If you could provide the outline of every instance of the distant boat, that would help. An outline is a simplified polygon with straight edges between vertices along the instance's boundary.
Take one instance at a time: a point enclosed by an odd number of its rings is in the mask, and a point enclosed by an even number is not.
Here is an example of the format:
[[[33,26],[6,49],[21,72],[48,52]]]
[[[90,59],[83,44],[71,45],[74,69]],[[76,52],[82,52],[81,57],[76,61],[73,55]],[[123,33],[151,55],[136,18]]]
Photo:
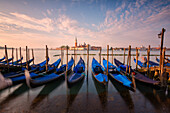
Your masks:
[[[84,79],[85,73],[84,74],[85,70],[85,65],[84,61],[80,56],[80,59],[76,66],[74,67],[73,71],[74,73],[70,76],[69,76],[67,81],[69,86],[70,86]]]
[[[129,89],[133,90],[134,91],[133,85],[131,81],[127,78],[128,77],[124,75],[118,71],[117,72],[116,65],[115,67],[112,63],[108,62],[108,67],[109,65],[108,69],[109,73],[109,78],[115,81]],[[107,70],[107,59],[106,61],[103,57],[103,65],[106,70]]]
[[[63,78],[67,71],[68,75],[71,71],[72,67],[74,63],[74,59],[72,57],[71,59],[68,63],[68,68],[66,72],[66,64],[63,65],[56,69],[56,72],[50,74],[46,74],[40,75],[42,76],[34,79],[31,78],[31,75],[37,75],[39,74],[31,73],[30,73],[26,70],[25,69],[26,82],[29,87],[35,87],[51,82],[58,79]]]
[[[103,72],[105,72],[103,67],[99,64],[95,58],[93,58],[92,63],[92,74],[95,80],[102,85],[105,86],[108,84],[108,76]]]

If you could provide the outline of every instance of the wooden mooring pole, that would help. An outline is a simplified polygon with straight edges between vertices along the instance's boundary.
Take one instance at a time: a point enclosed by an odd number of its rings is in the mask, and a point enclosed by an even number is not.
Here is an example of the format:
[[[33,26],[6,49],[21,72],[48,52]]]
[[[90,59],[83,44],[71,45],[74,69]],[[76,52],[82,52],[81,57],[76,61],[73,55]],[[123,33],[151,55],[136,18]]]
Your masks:
[[[150,78],[151,78],[150,73],[149,65],[150,57],[150,44],[147,51],[147,74],[149,77]]]
[[[67,77],[68,71],[67,73],[68,69],[68,44],[66,47],[66,71],[65,78],[67,82]]]
[[[87,46],[87,81],[88,79],[88,74],[89,62],[89,43]]]
[[[75,51],[76,51],[74,47],[74,67],[75,67],[76,56],[75,58],[76,55],[76,52]]]
[[[16,47],[16,60],[18,60],[18,49]]]
[[[101,47],[99,50],[99,62],[101,65]]]
[[[131,44],[129,47],[129,75],[131,72]]]
[[[28,71],[28,49],[26,45],[26,67]]]
[[[63,55],[62,46],[61,49],[61,65],[63,65]]]
[[[128,71],[129,58],[129,57],[130,45],[128,51],[127,62],[126,71],[125,75],[127,75]]]
[[[48,48],[46,44],[46,73],[48,70]]]
[[[22,57],[21,50],[21,46],[20,49],[20,60]],[[22,59],[21,61],[21,68],[22,66]]]
[[[125,64],[125,52],[126,52],[124,47],[124,52],[123,57],[124,55],[123,60],[123,64]]]
[[[28,60],[30,60],[30,49],[28,49]]]
[[[32,53],[33,63],[34,65],[34,52],[32,48]]]
[[[138,70],[138,48],[136,46],[136,70]]]
[[[107,72],[106,70],[107,74],[106,72],[107,76],[108,74],[109,65],[108,67],[109,58],[109,45],[107,45]]]
[[[8,55],[7,50],[7,46],[5,44],[5,58],[7,63],[8,69],[9,72],[9,66]]]
[[[113,51],[114,49],[112,47],[112,65],[113,63]]]
[[[159,68],[160,66],[160,71],[161,73],[161,69],[162,59],[161,61],[162,57],[162,52],[163,46],[164,36],[164,32],[167,31],[163,28],[162,27],[162,32],[159,34],[158,35],[159,38],[161,38],[161,42],[160,55],[160,61]],[[160,36],[162,37],[159,37]]]
[[[162,54],[162,57],[161,61],[162,59],[161,64],[162,62],[161,67],[160,73],[161,72],[160,74],[161,86],[164,86],[165,84],[165,80],[166,82],[165,77],[164,75],[163,77],[164,71],[164,65],[165,53],[165,49],[164,47]]]
[[[13,61],[14,58],[14,48],[12,48],[12,66],[13,64],[14,59]]]
[[[131,44],[129,47],[129,75],[133,76],[132,77],[132,81],[134,88],[135,92],[136,90],[135,75],[134,77],[133,73],[131,73]],[[137,57],[138,57],[138,51],[137,53]],[[139,58],[137,58],[137,59],[138,59]]]

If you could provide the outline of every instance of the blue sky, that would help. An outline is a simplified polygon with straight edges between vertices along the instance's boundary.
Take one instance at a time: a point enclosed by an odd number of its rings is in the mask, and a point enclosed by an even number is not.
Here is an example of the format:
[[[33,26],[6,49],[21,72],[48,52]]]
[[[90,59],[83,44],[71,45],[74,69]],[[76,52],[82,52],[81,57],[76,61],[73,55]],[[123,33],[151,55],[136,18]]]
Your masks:
[[[166,28],[164,44],[166,47],[170,47],[170,38],[167,37],[170,36],[170,0],[107,0],[0,0],[0,46],[4,46],[5,44],[11,47],[25,47],[26,45],[30,47],[45,47],[46,43],[50,48],[60,47],[62,45],[66,45],[73,46],[74,44],[75,37],[79,38],[78,39],[78,43],[83,43],[85,42],[91,45],[106,47],[107,44],[113,47],[128,47],[128,45],[132,45],[132,47],[138,47],[142,45],[146,46],[151,45],[151,47],[155,47],[160,45],[160,40],[157,35],[161,30],[162,28]]]

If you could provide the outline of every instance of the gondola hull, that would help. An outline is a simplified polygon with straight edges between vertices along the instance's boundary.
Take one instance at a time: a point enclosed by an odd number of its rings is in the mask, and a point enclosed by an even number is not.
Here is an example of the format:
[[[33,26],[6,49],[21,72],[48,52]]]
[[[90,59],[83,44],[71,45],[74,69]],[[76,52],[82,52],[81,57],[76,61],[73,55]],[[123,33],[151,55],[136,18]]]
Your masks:
[[[67,79],[68,87],[70,88],[74,85],[79,83],[84,80],[85,76],[83,74],[85,73],[82,73],[79,78],[73,81],[68,81]],[[72,73],[75,74],[77,73]],[[69,79],[69,78],[68,77],[68,79]]]
[[[144,84],[154,87],[160,87],[160,81],[156,81],[151,79],[136,71],[131,69],[132,74],[134,74],[135,80]],[[123,64],[119,61],[116,59],[114,59],[115,63],[118,67],[121,67]],[[126,72],[124,71],[125,69],[120,68],[120,72],[121,70],[124,74]],[[130,75],[127,77],[132,78],[132,76]]]
[[[67,79],[68,87],[70,87],[75,84],[83,80],[85,75],[85,65],[84,61],[80,56],[80,59],[75,67],[74,67],[73,72],[70,76],[69,75]]]

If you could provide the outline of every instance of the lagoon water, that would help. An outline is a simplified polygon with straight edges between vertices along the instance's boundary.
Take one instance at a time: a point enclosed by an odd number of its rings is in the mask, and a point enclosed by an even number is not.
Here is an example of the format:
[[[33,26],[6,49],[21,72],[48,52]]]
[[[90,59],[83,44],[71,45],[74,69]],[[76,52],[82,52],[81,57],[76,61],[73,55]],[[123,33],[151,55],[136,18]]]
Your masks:
[[[95,55],[89,55],[89,65],[88,74],[86,70],[86,76],[84,81],[70,88],[68,88],[64,80],[58,80],[48,84],[35,88],[31,89],[25,84],[21,84],[8,88],[4,90],[0,91],[0,113],[21,113],[25,112],[32,113],[88,113],[125,113],[129,112],[142,113],[170,113],[170,90],[162,91],[164,90],[156,90],[150,87],[145,86],[140,84],[137,84],[136,92],[133,92],[121,86],[113,81],[109,80],[108,87],[104,88],[100,87],[92,78],[91,70],[91,66],[92,58],[94,57],[99,61],[99,51],[90,51],[90,54],[97,54]],[[45,60],[45,50],[34,50],[35,64]],[[57,50],[49,50],[50,64],[57,60],[60,56],[53,56],[61,53]],[[2,48],[0,51],[0,58],[2,58],[4,54],[4,50]],[[123,56],[114,56],[121,61],[123,61]],[[76,51],[76,53],[82,54],[86,54],[86,51]],[[81,55],[85,62],[87,61],[87,55]],[[123,51],[114,51],[115,54],[123,54]],[[80,55],[77,55],[75,59],[76,64],[78,62]],[[151,54],[159,54],[159,51],[151,51]],[[145,51],[140,51],[140,55],[148,53]],[[155,57],[151,55],[150,59],[155,61]],[[135,68],[135,64],[132,59],[132,67]],[[11,55],[11,50],[8,50],[9,58]],[[23,55],[25,59],[25,51],[22,51],[22,55]],[[110,56],[108,61],[112,61],[112,56]],[[66,58],[64,55],[64,63],[66,62]],[[70,55],[74,51],[69,51]],[[168,50],[165,54],[170,54]],[[102,53],[106,53],[106,51],[102,51]],[[139,57],[139,61],[143,58]],[[132,54],[135,53],[135,51],[132,51]],[[71,55],[67,58],[70,59]],[[104,57],[106,58],[106,56],[101,56]],[[87,64],[86,62],[86,68]]]

